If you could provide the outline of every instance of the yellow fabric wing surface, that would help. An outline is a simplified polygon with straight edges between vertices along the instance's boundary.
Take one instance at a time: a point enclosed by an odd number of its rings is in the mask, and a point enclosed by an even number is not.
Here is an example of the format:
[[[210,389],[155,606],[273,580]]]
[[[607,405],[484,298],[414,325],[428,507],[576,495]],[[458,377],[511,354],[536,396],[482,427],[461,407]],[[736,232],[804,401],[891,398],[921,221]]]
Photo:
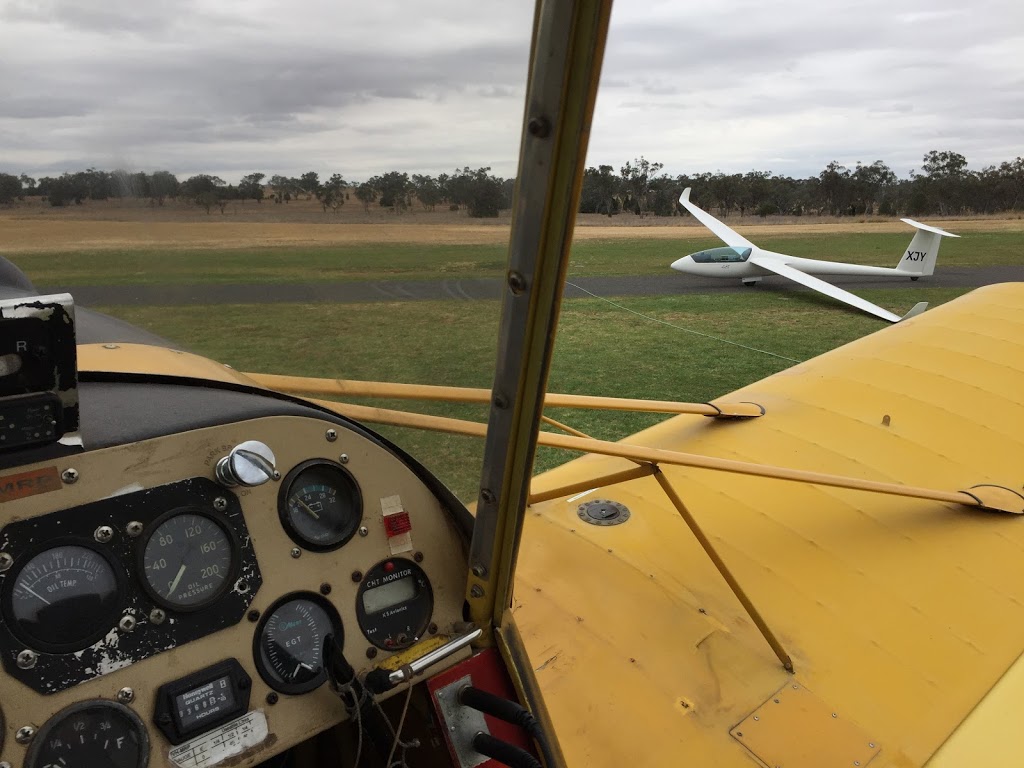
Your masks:
[[[870,743],[870,766],[921,766],[939,749],[1024,651],[1024,518],[938,503],[665,466],[666,475],[795,662],[795,675],[787,674],[655,481],[649,476],[574,498],[544,502],[529,509],[517,574],[514,612],[569,765],[756,765],[755,753],[730,732],[786,685],[798,684]],[[764,419],[729,423],[682,415],[628,439],[630,443],[938,488],[960,489],[987,482],[1020,490],[1024,477],[1024,283],[985,288],[736,392],[730,399],[758,402],[768,409]],[[812,710],[761,726],[764,744],[786,743],[768,729],[787,729],[793,755],[820,752],[823,764],[853,765],[810,719]],[[536,491],[631,467],[621,459],[589,455],[534,480]],[[580,521],[577,506],[590,499],[615,499],[633,513],[623,525],[596,527]],[[956,740],[984,766],[983,738],[971,739],[968,723]],[[1018,709],[1024,694],[1024,675],[1019,675],[1002,691]],[[760,755],[762,763],[786,765],[786,754]],[[1004,746],[1024,737],[1000,730]]]

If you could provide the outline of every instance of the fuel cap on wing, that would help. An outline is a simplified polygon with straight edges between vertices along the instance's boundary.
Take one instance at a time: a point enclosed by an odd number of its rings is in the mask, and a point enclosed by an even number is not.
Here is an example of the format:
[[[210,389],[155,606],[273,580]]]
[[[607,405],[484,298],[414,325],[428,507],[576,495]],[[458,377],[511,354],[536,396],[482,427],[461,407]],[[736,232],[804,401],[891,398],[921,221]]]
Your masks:
[[[630,511],[626,506],[618,502],[610,500],[596,499],[581,504],[578,508],[577,513],[581,520],[593,525],[604,526],[618,525],[627,521],[630,516]]]

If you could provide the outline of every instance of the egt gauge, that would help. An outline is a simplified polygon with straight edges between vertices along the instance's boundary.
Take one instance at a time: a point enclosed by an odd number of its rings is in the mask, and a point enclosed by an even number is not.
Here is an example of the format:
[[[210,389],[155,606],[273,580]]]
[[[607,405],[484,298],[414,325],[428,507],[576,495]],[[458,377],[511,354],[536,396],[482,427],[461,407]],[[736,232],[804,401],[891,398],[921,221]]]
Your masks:
[[[257,669],[265,682],[277,691],[288,694],[299,694],[313,690],[328,680],[324,663],[324,647],[327,637],[332,635],[339,647],[343,646],[344,635],[342,622],[333,606],[319,595],[312,593],[295,593],[280,600],[269,609],[258,626],[254,640],[254,653]]]

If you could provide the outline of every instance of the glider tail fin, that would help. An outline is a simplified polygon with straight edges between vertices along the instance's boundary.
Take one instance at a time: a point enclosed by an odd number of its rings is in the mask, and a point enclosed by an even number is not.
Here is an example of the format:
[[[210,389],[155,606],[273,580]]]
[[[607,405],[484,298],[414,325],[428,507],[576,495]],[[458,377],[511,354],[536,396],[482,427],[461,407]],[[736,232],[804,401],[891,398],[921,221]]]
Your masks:
[[[931,276],[934,272],[942,236],[954,237],[958,236],[938,228],[922,224],[905,217],[902,221],[918,229],[896,268],[898,272],[904,272],[913,277],[920,276]]]

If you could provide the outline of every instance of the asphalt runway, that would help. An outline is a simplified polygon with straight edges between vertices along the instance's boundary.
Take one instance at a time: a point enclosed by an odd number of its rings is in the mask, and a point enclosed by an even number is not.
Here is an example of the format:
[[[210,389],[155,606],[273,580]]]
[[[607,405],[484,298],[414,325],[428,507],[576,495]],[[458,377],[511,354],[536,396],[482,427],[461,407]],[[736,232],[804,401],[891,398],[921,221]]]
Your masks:
[[[481,278],[432,281],[380,281],[333,283],[158,285],[80,286],[48,286],[39,288],[42,294],[70,292],[78,304],[85,306],[162,306],[267,303],[353,303],[431,300],[469,301],[499,299],[502,294],[502,280]],[[766,277],[754,287],[744,287],[738,279],[704,278],[672,272],[661,275],[570,278],[569,282],[601,297],[662,296],[760,291],[809,291],[781,277]],[[848,290],[871,288],[910,289],[930,287],[973,288],[996,283],[1024,281],[1024,266],[991,266],[987,267],[947,267],[917,281],[880,278],[824,278]],[[564,295],[570,298],[586,297],[586,293],[569,284]]]

